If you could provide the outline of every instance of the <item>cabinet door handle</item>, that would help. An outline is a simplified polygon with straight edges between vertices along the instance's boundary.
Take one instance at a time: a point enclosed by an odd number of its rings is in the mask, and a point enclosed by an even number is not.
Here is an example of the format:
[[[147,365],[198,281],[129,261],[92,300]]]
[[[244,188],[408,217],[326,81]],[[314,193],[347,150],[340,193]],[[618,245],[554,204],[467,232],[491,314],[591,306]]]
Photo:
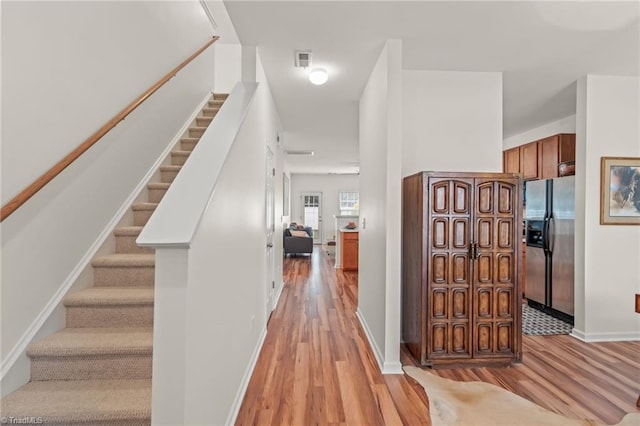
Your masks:
[[[474,242],[472,242],[470,246],[470,252],[469,250],[470,258],[473,259],[477,259],[477,244]]]

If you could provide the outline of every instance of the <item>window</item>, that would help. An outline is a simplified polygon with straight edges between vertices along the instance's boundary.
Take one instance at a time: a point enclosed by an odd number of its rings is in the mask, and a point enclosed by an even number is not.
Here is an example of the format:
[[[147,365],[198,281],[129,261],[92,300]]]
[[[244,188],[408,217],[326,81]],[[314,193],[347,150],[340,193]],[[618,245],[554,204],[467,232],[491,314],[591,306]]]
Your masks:
[[[359,192],[339,192],[339,207],[341,215],[359,215]]]

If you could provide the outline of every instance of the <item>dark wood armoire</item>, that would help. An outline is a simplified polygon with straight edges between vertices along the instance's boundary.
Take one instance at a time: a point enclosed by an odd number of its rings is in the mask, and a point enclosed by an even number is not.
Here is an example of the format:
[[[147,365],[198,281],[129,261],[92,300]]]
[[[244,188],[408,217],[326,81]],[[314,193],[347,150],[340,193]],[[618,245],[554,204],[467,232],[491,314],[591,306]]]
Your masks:
[[[521,199],[521,179],[515,174],[483,173],[422,172],[405,178],[403,183],[402,272],[402,339],[411,353],[422,365],[435,367],[505,365],[521,360],[521,244],[522,234]]]

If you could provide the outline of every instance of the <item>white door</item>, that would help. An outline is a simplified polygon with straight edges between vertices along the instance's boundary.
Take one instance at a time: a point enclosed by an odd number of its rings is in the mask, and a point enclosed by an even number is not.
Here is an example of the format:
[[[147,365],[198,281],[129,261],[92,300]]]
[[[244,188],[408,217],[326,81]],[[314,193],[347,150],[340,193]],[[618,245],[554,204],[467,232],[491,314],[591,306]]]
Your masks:
[[[302,218],[304,226],[312,227],[314,243],[318,244],[322,243],[322,194],[318,192],[301,192],[302,204]]]
[[[273,244],[275,227],[275,188],[274,181],[275,177],[274,158],[274,154],[268,146],[267,148],[266,181],[266,190],[265,205],[266,219],[265,223],[266,227],[266,268],[267,288],[266,313],[268,319],[274,307],[275,299],[275,261]]]

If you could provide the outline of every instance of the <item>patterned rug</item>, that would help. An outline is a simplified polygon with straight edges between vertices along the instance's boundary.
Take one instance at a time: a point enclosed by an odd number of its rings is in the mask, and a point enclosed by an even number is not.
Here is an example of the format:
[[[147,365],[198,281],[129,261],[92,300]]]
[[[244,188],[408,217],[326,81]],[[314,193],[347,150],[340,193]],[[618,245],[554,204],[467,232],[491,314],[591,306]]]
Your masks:
[[[530,307],[526,304],[523,304],[522,314],[523,328],[523,334],[528,335],[548,335],[569,334],[574,326],[561,320],[553,317],[536,309]]]

